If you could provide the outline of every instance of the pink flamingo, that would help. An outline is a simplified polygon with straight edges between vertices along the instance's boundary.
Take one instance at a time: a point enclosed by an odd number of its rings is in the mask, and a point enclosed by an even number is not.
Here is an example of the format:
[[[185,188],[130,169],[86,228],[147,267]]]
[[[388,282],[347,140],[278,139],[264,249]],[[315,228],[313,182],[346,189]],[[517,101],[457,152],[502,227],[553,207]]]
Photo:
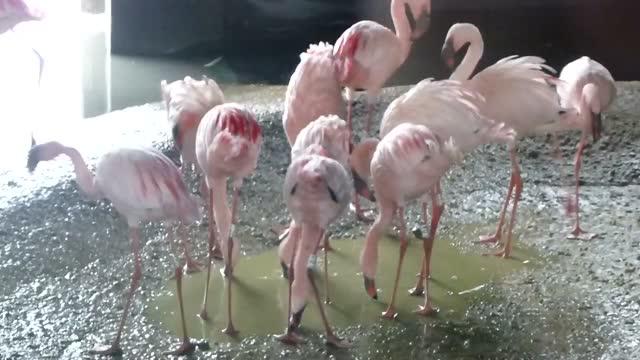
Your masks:
[[[233,335],[237,333],[232,321],[231,300],[231,277],[239,256],[240,246],[232,236],[232,227],[235,223],[240,190],[244,178],[252,173],[256,168],[262,141],[261,127],[251,112],[242,105],[235,103],[227,103],[216,106],[205,114],[198,127],[195,146],[198,165],[205,176],[206,183],[209,190],[209,213],[212,214],[220,237],[225,265],[224,274],[227,279],[228,311],[228,323],[223,332],[229,335]],[[214,235],[209,238],[209,256],[207,276],[201,318],[208,320],[207,305],[215,234],[214,223],[209,221],[210,233]],[[233,198],[230,212],[227,202],[227,181],[228,177],[233,177]]]
[[[166,80],[161,80],[161,91],[167,113],[168,120],[171,125],[174,144],[180,152],[183,164],[182,170],[185,177],[196,162],[195,147],[195,140],[197,128],[204,114],[215,106],[224,103],[224,95],[216,82],[203,75],[202,80],[198,81],[188,76],[181,80],[177,80],[168,84]],[[200,272],[200,265],[192,259],[185,244],[186,267],[187,273]],[[213,249],[214,258],[222,259],[222,254],[217,241]],[[205,182],[201,179],[200,184],[200,192],[205,199],[207,191]],[[200,169],[196,166],[196,172]],[[209,221],[214,221],[210,217]]]
[[[115,209],[126,218],[130,231],[130,238],[134,261],[134,271],[124,310],[115,339],[110,347],[91,351],[95,354],[112,355],[122,355],[120,343],[123,328],[126,320],[133,295],[140,283],[142,272],[139,233],[140,223],[144,221],[177,221],[188,224],[192,223],[199,218],[199,207],[195,199],[187,190],[179,171],[171,160],[158,151],[151,149],[121,148],[105,154],[97,163],[95,176],[91,173],[81,155],[75,148],[65,146],[57,142],[50,142],[32,146],[28,158],[28,169],[32,173],[39,162],[52,160],[62,153],[70,158],[73,164],[77,183],[83,192],[94,198],[105,198],[110,200]],[[183,337],[181,346],[168,354],[184,354],[192,352],[196,347],[189,340],[185,323],[181,288],[182,264],[176,268],[177,291],[182,323]]]
[[[335,115],[343,120],[346,115],[346,105],[342,96],[341,85],[338,78],[340,71],[340,63],[335,61],[333,54],[333,46],[327,43],[321,42],[317,44],[311,44],[305,53],[300,54],[301,60],[291,77],[286,91],[283,116],[283,125],[289,144],[293,147],[299,134],[308,124],[322,116]],[[356,218],[362,221],[368,221],[360,206],[359,198],[354,196]],[[356,188],[357,194],[373,201],[370,191],[367,187]]]
[[[433,189],[451,164],[462,160],[462,153],[451,138],[444,143],[441,136],[422,125],[407,123],[402,123],[389,132],[379,143],[373,155],[370,167],[374,186],[377,192],[378,216],[366,235],[365,242],[360,258],[366,290],[372,298],[377,299],[377,292],[374,281],[377,265],[377,246],[379,240],[391,223],[396,214],[400,224],[400,253],[391,301],[383,314],[384,318],[396,318],[395,303],[401,267],[408,243],[406,236],[406,228],[404,210],[407,202],[420,198],[429,191],[432,191],[432,196],[435,200],[436,195]],[[424,258],[430,258],[431,248],[435,235],[435,228],[432,228],[433,232],[423,240]],[[429,291],[426,292],[425,304],[419,312],[425,314],[433,312]]]
[[[467,153],[484,144],[493,143],[501,143],[506,144],[510,147],[514,145],[516,134],[513,130],[482,115],[479,110],[479,106],[485,99],[475,92],[467,89],[457,81],[450,80],[434,81],[427,79],[420,82],[406,93],[393,101],[384,113],[380,129],[380,136],[383,140],[396,127],[404,123],[410,123],[423,125],[442,138],[446,139],[452,138],[462,153]],[[432,190],[432,215],[430,233],[428,240],[429,250],[423,260],[416,287],[410,291],[414,295],[419,295],[424,292],[423,281],[430,277],[430,257],[433,241],[444,206],[439,200],[440,192],[440,185],[438,180]],[[365,285],[370,296],[375,297],[376,289],[372,277],[375,273],[375,268],[369,268],[365,273]],[[426,222],[426,204],[423,200],[423,217]],[[383,190],[374,182],[374,187],[377,193]],[[373,174],[373,164],[371,168]]]
[[[602,129],[601,113],[609,107],[616,96],[615,82],[609,71],[603,65],[588,57],[584,56],[566,65],[562,70],[559,77],[560,81],[556,87],[563,106],[577,109],[580,114],[578,126],[582,129],[582,133],[575,156],[575,179],[576,183],[575,198],[569,201],[568,208],[569,212],[575,212],[576,216],[574,228],[570,234],[570,238],[581,238],[592,239],[596,234],[587,233],[580,227],[579,216],[579,176],[583,151],[587,141],[587,137],[590,132],[596,142],[601,135]]]
[[[317,248],[324,237],[327,227],[344,213],[352,196],[353,186],[348,173],[342,164],[326,156],[316,155],[328,153],[321,146],[315,145],[307,150],[305,154],[294,159],[288,169],[285,179],[283,193],[285,201],[295,223],[301,227],[294,240],[295,248],[291,256],[292,270],[289,276],[292,281],[290,291],[288,325],[285,334],[279,337],[281,341],[294,344],[300,341],[299,337],[294,333],[300,324],[302,313],[305,307],[310,284],[315,296],[326,332],[326,343],[338,347],[344,347],[350,345],[334,335],[329,324],[312,274],[305,275],[309,257]]]
[[[22,0],[0,0],[0,34],[2,34],[9,31],[9,30],[14,31],[15,26],[19,23],[36,20],[41,20],[45,17],[41,10],[30,7],[26,1]],[[40,53],[33,47],[32,50],[38,58],[39,64],[39,74],[38,83],[40,86],[44,64],[44,59]]]
[[[359,21],[343,32],[336,42],[334,47],[333,54],[341,64],[339,78],[341,84],[345,86],[347,90],[348,109],[347,122],[352,130],[352,122],[353,92],[357,89],[365,89],[367,93],[367,103],[368,115],[366,125],[366,133],[370,131],[373,113],[373,106],[383,86],[408,57],[413,41],[420,37],[428,28],[431,10],[431,0],[391,0],[390,11],[396,33],[376,22],[367,20]],[[413,33],[405,8],[405,4],[409,6],[416,23]]]
[[[451,75],[451,79],[462,81],[465,87],[482,95],[486,100],[478,104],[481,113],[514,129],[519,137],[559,131],[571,126],[577,113],[561,106],[554,87],[557,82],[555,78],[543,71],[556,72],[546,64],[542,58],[530,56],[522,57],[512,56],[504,58],[470,78],[482,54],[484,46],[481,34],[476,26],[466,23],[458,23],[450,28],[442,49],[444,61],[452,68],[454,64],[454,54],[466,44],[470,44],[462,62]],[[517,206],[522,190],[523,185],[517,160],[517,149],[514,145],[510,150],[510,154],[512,166],[511,177],[506,198],[500,213],[498,225],[495,234],[481,237],[480,242],[487,243],[497,243],[501,238],[506,212],[513,192],[513,205],[507,239],[503,249],[496,253],[497,256],[509,257],[512,249],[512,231],[515,220]]]

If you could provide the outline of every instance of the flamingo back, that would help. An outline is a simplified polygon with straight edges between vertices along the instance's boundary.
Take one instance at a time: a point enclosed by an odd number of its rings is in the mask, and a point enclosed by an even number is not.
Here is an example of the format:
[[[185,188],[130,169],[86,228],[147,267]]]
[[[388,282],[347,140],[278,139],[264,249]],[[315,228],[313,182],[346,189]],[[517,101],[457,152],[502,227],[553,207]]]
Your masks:
[[[179,171],[170,159],[155,149],[121,148],[103,155],[96,167],[96,183],[105,197],[110,200],[115,208],[126,217],[131,225],[137,225],[140,221],[151,220],[178,220],[190,223],[199,219],[199,207],[196,200],[188,191]]]
[[[554,89],[555,77],[548,73],[555,73],[554,69],[545,64],[545,60],[539,57],[531,56],[518,57],[514,55],[504,58],[482,71],[465,83],[468,88],[483,95],[486,101],[480,105],[480,109],[483,114],[499,122],[503,122],[516,131],[519,137],[536,134],[545,129],[564,126],[567,110],[561,106],[559,97]]]
[[[615,82],[611,74],[603,65],[588,57],[584,56],[566,65],[562,70],[559,77],[560,81],[557,87],[557,91],[560,97],[562,105],[566,107],[580,108],[580,101],[585,85],[592,83],[597,87],[601,110],[605,110],[613,101],[617,93]]]
[[[324,229],[344,213],[352,197],[353,185],[351,178],[343,166],[333,159],[318,155],[307,154],[297,157],[290,165],[286,173],[283,189],[283,196],[293,219],[297,224],[317,226]]]
[[[371,166],[371,174],[378,197],[392,201],[398,205],[402,205],[407,201],[420,197],[434,185],[451,165],[462,160],[462,154],[454,143],[453,138],[445,141],[438,135],[425,126],[418,124],[403,123],[394,128],[379,143],[373,155]]]
[[[225,103],[212,108],[203,118],[198,128],[196,139],[196,155],[198,163],[205,174],[211,177],[226,177],[243,178],[255,170],[262,141],[262,133],[261,128],[252,112],[242,105],[235,103]]]
[[[349,151],[349,134],[347,125],[345,121],[335,115],[322,116],[308,124],[299,134],[291,150],[291,158],[294,159],[304,153],[305,149],[312,145],[320,145],[326,150],[327,156],[337,161],[342,165],[348,167]]]
[[[195,80],[188,75],[182,80],[177,80],[169,84],[164,79],[161,83],[162,96],[164,101],[168,119],[172,127],[172,133],[175,144],[181,151],[183,158],[187,163],[191,163],[195,162],[195,134],[200,121],[203,115],[212,108],[217,105],[224,103],[224,96],[217,83],[203,75],[202,80]]]
[[[493,142],[506,143],[514,143],[516,134],[513,130],[481,114],[480,107],[484,106],[485,98],[478,93],[465,88],[459,81],[452,80],[432,81],[432,79],[425,79],[392,102],[384,113],[380,129],[380,137],[384,138],[391,130],[403,123],[421,124],[446,139],[452,137],[460,149],[466,153],[480,145]]]
[[[318,44],[312,44],[306,52],[300,55],[301,60],[291,77],[286,91],[283,115],[283,125],[289,143],[292,147],[300,131],[312,121],[323,115],[335,114],[342,118],[346,118],[346,105],[342,96],[340,84],[337,75],[337,70],[332,53],[333,48],[330,44],[322,42]]]

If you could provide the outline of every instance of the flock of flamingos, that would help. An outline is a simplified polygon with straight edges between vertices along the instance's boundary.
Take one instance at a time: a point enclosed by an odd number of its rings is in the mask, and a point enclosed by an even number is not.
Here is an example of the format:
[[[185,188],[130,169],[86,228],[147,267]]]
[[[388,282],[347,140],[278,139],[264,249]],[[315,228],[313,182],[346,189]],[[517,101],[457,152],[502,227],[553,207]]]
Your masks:
[[[287,87],[282,123],[291,149],[291,161],[284,180],[283,197],[291,216],[291,223],[281,236],[279,259],[289,283],[289,313],[286,331],[279,339],[292,345],[301,341],[298,331],[308,294],[313,292],[320,308],[328,344],[347,347],[349,343],[335,336],[329,325],[313,277],[307,275],[309,257],[321,248],[331,250],[326,230],[354,202],[357,219],[370,224],[360,259],[366,292],[376,299],[377,242],[395,219],[400,230],[400,254],[392,297],[383,317],[394,318],[398,280],[407,245],[404,210],[409,201],[420,200],[426,222],[428,200],[432,205],[429,235],[423,238],[424,256],[414,295],[426,294],[424,304],[416,311],[424,316],[434,312],[428,287],[432,246],[444,204],[440,197],[440,179],[450,167],[483,143],[503,143],[509,148],[512,168],[508,190],[495,233],[480,239],[487,243],[504,242],[502,250],[494,255],[510,257],[517,205],[523,188],[516,148],[519,137],[548,134],[574,129],[582,130],[575,158],[576,192],[566,207],[576,216],[571,238],[592,237],[582,229],[579,221],[578,182],[582,152],[590,134],[595,142],[602,133],[601,113],[613,102],[616,92],[614,81],[606,67],[585,56],[566,65],[559,75],[538,56],[508,56],[471,77],[484,50],[481,33],[473,24],[459,23],[451,27],[442,46],[442,58],[450,68],[455,68],[454,54],[468,44],[467,54],[448,80],[425,79],[392,102],[381,117],[379,136],[352,143],[352,110],[355,91],[365,90],[368,107],[367,133],[374,116],[372,108],[384,84],[405,61],[414,42],[427,30],[431,14],[431,0],[391,0],[390,9],[395,32],[373,21],[360,21],[346,30],[333,46],[327,43],[313,44],[302,55]],[[182,80],[160,84],[175,145],[182,155],[182,171],[167,157],[155,149],[120,148],[103,155],[93,175],[77,150],[54,141],[31,146],[28,157],[28,170],[33,171],[39,162],[52,160],[62,153],[72,160],[80,189],[90,196],[107,199],[128,220],[134,263],[133,277],[116,338],[110,346],[93,351],[100,354],[121,354],[120,340],[132,298],[141,278],[139,227],[142,221],[177,221],[181,224],[193,223],[201,217],[198,199],[189,191],[182,176],[193,166],[203,177],[200,194],[207,194],[209,226],[207,279],[201,316],[205,321],[212,259],[224,260],[224,275],[229,283],[239,256],[239,245],[233,234],[242,182],[255,170],[263,138],[260,124],[246,106],[226,101],[215,80],[204,77],[199,81],[187,76]],[[169,354],[186,354],[195,349],[186,332],[181,290],[183,271],[198,271],[198,264],[189,256],[186,236],[182,236],[185,260],[176,269],[178,300],[182,317],[183,337],[180,347]],[[361,196],[377,203],[376,221],[368,219],[358,200]],[[228,282],[228,323],[224,333],[235,334],[231,313],[231,287]],[[512,205],[505,240],[501,238],[510,201]],[[10,9],[18,0],[0,0],[0,10]],[[227,179],[232,181],[233,196],[229,207],[227,198]]]

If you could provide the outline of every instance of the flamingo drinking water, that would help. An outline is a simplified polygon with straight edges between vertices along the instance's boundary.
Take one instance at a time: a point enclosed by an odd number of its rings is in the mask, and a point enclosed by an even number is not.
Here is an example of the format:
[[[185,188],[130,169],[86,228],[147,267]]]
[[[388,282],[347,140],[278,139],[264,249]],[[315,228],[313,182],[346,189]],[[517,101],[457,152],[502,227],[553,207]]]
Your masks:
[[[134,271],[124,310],[115,340],[108,348],[91,351],[96,354],[117,355],[122,353],[120,341],[133,296],[140,283],[142,272],[139,233],[140,223],[144,221],[179,221],[183,223],[192,223],[199,218],[199,206],[195,199],[187,190],[178,170],[170,159],[154,149],[122,148],[104,154],[97,164],[95,176],[91,173],[81,155],[75,148],[66,146],[57,142],[50,142],[32,146],[28,158],[28,168],[32,173],[40,161],[49,161],[62,154],[70,158],[73,164],[77,182],[81,190],[93,198],[107,198],[119,213],[125,217],[129,225],[131,246],[134,258]],[[179,355],[191,352],[196,348],[189,340],[185,324],[181,290],[182,264],[176,268],[177,291],[182,323],[183,341],[180,347],[171,353]]]

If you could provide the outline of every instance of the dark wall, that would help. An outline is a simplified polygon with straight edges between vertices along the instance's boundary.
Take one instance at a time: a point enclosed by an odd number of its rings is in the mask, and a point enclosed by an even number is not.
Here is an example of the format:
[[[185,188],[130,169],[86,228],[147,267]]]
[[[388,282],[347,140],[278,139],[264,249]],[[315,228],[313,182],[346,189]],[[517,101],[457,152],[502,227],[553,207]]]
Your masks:
[[[119,54],[166,55],[183,57],[223,55],[238,66],[261,70],[247,60],[247,53],[254,58],[278,63],[264,71],[270,72],[263,77],[267,81],[280,82],[289,75],[298,60],[297,54],[304,50],[309,43],[324,41],[334,42],[343,30],[359,19],[371,19],[391,27],[388,0],[138,0],[112,0],[112,51]],[[439,58],[440,49],[448,28],[455,22],[472,22],[482,30],[485,41],[485,52],[479,68],[483,68],[501,58],[512,54],[542,56],[559,71],[565,63],[585,54],[605,64],[618,80],[640,80],[640,49],[637,38],[640,34],[640,0],[432,0],[433,13],[430,31],[415,44],[410,57],[392,80],[392,84],[413,83],[425,77],[444,77],[448,75]]]

